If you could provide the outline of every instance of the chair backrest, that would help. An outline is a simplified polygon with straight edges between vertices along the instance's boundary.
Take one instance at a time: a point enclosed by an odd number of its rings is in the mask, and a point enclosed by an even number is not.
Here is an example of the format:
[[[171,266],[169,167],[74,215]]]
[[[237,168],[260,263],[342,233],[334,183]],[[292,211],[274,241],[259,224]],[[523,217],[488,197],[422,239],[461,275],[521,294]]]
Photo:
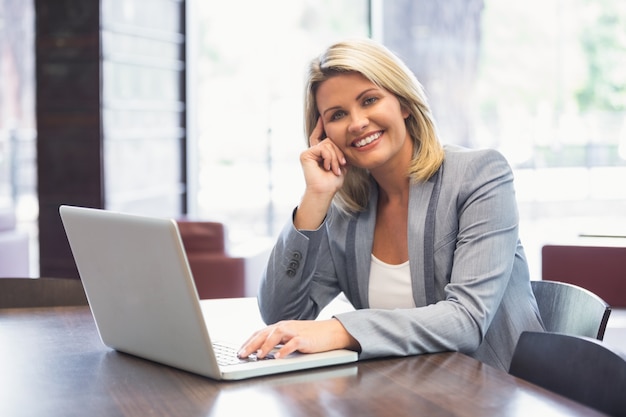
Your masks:
[[[515,376],[581,403],[612,416],[626,416],[626,355],[593,338],[546,332],[522,332],[513,355],[509,373]]]
[[[547,331],[590,337],[602,340],[604,335],[611,310],[608,304],[601,298],[592,292],[572,284],[561,282],[542,280],[544,281],[530,281],[544,325]]]
[[[543,245],[541,252],[541,275],[543,279],[566,282],[586,288],[601,297],[613,307],[626,307],[626,239],[614,238],[603,238],[605,242],[614,241],[613,245],[609,246],[573,245]]]
[[[87,305],[88,303],[81,281],[78,279],[54,278],[0,278],[0,308],[50,307],[59,306],[64,306]]]

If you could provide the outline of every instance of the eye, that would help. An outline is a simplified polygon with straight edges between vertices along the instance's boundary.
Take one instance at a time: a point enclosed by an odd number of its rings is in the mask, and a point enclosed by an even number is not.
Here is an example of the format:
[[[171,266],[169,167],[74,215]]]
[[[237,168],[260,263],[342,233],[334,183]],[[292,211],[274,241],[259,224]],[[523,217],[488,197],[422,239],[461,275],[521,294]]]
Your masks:
[[[345,114],[345,113],[342,109],[331,114],[330,121],[334,121],[339,119],[343,117]]]
[[[368,97],[363,100],[363,105],[366,106],[371,105],[377,102],[378,101],[378,97],[377,97],[371,96],[373,97]]]

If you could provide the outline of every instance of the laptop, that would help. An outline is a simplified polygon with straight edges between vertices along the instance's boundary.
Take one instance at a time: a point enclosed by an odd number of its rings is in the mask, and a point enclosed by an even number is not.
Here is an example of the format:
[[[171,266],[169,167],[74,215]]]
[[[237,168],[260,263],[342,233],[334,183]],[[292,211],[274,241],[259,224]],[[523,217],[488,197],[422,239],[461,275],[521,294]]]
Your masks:
[[[115,350],[218,380],[235,380],[354,362],[358,360],[357,352],[347,350],[339,350],[310,354],[295,353],[280,359],[257,359],[253,357],[243,360],[236,358],[236,351],[251,333],[251,326],[242,324],[242,315],[233,312],[243,311],[257,327],[262,324],[255,298],[208,300],[200,300],[175,220],[120,213],[104,210],[63,205],[59,208],[63,224],[101,340],[107,346]],[[214,340],[208,331],[217,323],[224,329],[229,329],[228,336],[234,340]],[[223,347],[231,348],[226,357],[234,363],[226,364],[218,363]],[[239,328],[242,334],[234,335]]]

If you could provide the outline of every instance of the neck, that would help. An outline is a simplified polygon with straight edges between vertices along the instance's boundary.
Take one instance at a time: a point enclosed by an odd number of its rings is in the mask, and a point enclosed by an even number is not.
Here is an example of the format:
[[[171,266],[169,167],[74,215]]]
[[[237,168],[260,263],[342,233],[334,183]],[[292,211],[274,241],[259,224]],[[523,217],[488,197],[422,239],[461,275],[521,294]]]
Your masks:
[[[408,201],[408,197],[410,185],[410,180],[408,172],[413,155],[411,142],[407,139],[407,145],[405,151],[398,154],[398,158],[385,166],[370,172],[379,186],[379,202],[404,202]]]
[[[379,188],[378,200],[379,204],[399,204],[403,205],[408,204],[410,185],[409,179],[406,175],[399,181],[393,181],[381,182],[375,178],[378,184]]]

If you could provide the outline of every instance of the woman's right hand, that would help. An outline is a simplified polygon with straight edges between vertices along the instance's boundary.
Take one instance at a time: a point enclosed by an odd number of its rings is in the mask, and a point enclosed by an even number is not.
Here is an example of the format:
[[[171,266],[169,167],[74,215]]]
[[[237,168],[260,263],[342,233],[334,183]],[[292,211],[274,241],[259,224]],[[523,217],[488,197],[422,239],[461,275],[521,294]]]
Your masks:
[[[323,123],[319,117],[317,123],[309,139],[310,147],[300,154],[300,161],[304,173],[306,189],[304,195],[296,213],[294,221],[296,228],[312,230],[318,228],[325,216],[335,194],[342,186],[348,167],[344,154],[331,140],[325,137]]]
[[[309,143],[310,147],[299,156],[304,173],[307,190],[316,193],[328,193],[333,194],[340,189],[343,183],[347,162],[342,152],[330,139],[326,138],[323,125],[322,119],[318,118],[317,124],[309,138]]]

